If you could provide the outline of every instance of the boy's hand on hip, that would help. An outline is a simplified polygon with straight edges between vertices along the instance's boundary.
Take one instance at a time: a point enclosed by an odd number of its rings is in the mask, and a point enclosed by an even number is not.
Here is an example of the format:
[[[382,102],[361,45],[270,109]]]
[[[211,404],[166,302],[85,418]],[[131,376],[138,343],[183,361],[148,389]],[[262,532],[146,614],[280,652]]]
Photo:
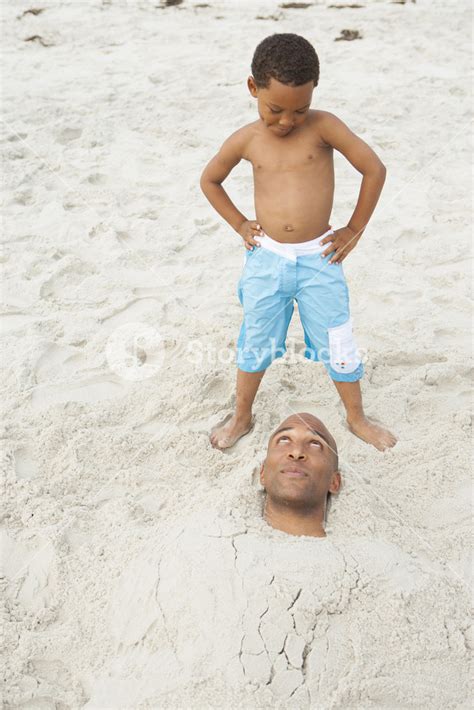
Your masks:
[[[357,233],[348,227],[344,227],[333,231],[334,232],[323,239],[320,243],[322,245],[330,245],[321,253],[321,258],[324,258],[331,253],[332,255],[328,263],[341,263],[357,244],[363,232]]]
[[[244,241],[245,248],[248,250],[252,250],[252,248],[256,246],[258,247],[262,246],[253,238],[256,236],[263,236],[264,232],[258,222],[254,221],[245,220],[239,228],[238,232]]]

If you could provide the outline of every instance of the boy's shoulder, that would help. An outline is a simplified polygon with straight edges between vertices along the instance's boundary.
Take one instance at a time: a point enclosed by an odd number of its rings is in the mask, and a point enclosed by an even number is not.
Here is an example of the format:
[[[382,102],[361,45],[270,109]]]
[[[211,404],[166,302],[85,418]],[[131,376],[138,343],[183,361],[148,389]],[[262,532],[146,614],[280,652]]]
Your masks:
[[[310,109],[307,122],[310,129],[320,137],[330,131],[339,124],[342,124],[341,120],[333,113],[329,111],[317,109],[317,110]]]
[[[242,126],[234,131],[229,138],[234,138],[234,140],[239,141],[243,144],[245,144],[258,134],[259,130],[259,125],[261,122],[260,120],[256,120]]]
[[[249,160],[248,149],[253,138],[258,134],[260,121],[257,120],[250,123],[243,125],[228,136],[224,143],[227,148],[231,149],[243,159]]]

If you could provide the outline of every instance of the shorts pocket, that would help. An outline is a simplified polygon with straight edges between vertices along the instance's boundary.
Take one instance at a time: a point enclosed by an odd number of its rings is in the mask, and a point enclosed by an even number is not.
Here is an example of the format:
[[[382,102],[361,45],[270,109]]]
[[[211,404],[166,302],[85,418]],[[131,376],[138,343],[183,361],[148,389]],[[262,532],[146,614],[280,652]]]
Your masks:
[[[256,259],[258,253],[262,251],[262,247],[254,247],[251,251],[244,248],[245,251],[244,256],[243,273],[247,271],[249,266],[252,261]]]
[[[244,246],[243,263],[241,274],[237,287],[237,294],[240,302],[242,303],[242,288],[245,280],[248,275],[249,266],[249,262],[255,258],[255,253],[262,247],[255,247],[253,251],[247,250]]]
[[[358,355],[356,344],[352,332],[352,322],[351,319],[342,324],[328,329],[330,361],[330,365],[333,370],[338,373],[352,373],[359,366],[361,361]]]

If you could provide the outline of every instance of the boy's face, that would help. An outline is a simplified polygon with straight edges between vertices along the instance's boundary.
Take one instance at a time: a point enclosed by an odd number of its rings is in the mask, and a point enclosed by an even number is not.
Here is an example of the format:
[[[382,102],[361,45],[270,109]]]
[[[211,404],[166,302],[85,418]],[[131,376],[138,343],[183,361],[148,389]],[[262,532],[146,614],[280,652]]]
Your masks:
[[[313,80],[301,86],[289,86],[278,81],[272,77],[269,84],[268,88],[258,88],[252,76],[250,76],[247,83],[250,92],[253,97],[257,98],[259,115],[267,128],[276,136],[283,137],[299,127],[306,119],[311,102],[314,88]]]

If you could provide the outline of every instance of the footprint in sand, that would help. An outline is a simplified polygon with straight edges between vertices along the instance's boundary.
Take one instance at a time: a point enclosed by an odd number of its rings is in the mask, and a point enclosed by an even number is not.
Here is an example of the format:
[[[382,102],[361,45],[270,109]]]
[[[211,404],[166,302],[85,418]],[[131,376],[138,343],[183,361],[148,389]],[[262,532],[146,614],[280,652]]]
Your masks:
[[[31,205],[34,201],[34,191],[30,188],[26,188],[28,189],[20,190],[15,192],[12,201],[14,203],[23,206]]]
[[[390,289],[377,296],[377,305],[372,309],[376,312],[378,311],[380,302],[386,305],[398,306],[402,303],[420,303],[424,292],[420,289],[409,290],[405,288],[400,289]]]
[[[469,412],[471,401],[471,394],[467,382],[457,381],[457,378],[449,378],[431,385],[427,384],[416,396],[408,397],[407,402],[407,418],[409,422],[421,422],[426,424],[430,421],[431,417],[446,417],[447,414],[454,414],[459,415],[460,412]]]
[[[60,268],[40,286],[40,297],[46,299],[56,299],[62,301],[71,301],[75,303],[78,301],[96,303],[96,298],[90,300],[91,294],[95,291],[89,287],[82,289],[82,297],[81,294],[81,286],[86,279],[96,275],[100,281],[97,269],[92,264],[76,259],[72,262]]]
[[[202,399],[209,399],[212,401],[218,402],[221,407],[223,403],[230,402],[234,389],[234,384],[229,379],[209,374],[205,376],[205,377],[202,383],[201,390],[201,395]]]
[[[48,343],[43,352],[38,359],[34,368],[36,380],[39,383],[52,382],[70,377],[79,370],[84,370],[87,366],[84,354],[77,348],[70,346],[62,346],[55,343]]]
[[[35,459],[34,451],[31,447],[26,445],[18,449],[14,453],[14,463],[17,480],[29,480],[35,478],[38,474],[38,465]]]
[[[170,287],[168,284],[157,287],[134,287],[132,290],[133,294],[139,298],[147,298],[145,297],[156,298],[166,296],[168,296]]]
[[[203,218],[201,219],[194,219],[194,223],[198,229],[199,233],[203,235],[209,235],[214,233],[219,230],[221,225],[209,218]]]
[[[293,392],[297,389],[295,385],[292,381],[287,378],[282,378],[280,381],[280,386],[284,389],[289,392]]]
[[[170,424],[169,422],[161,420],[159,415],[156,415],[132,428],[137,431],[149,433],[162,439],[173,431],[176,425]]]
[[[62,145],[66,145],[71,142],[81,137],[82,133],[82,128],[75,128],[67,127],[60,131],[56,137],[56,141]]]
[[[149,435],[149,443],[158,442],[163,454],[172,452],[172,462],[166,464],[160,475],[159,485],[172,487],[173,472],[176,466],[184,469],[187,473],[196,466],[196,433],[207,435],[207,427],[204,422],[198,423],[193,421],[191,426],[188,422],[179,424],[169,420],[169,413],[167,418],[162,418],[164,414],[160,413],[133,427],[133,430]],[[156,472],[160,470],[161,463],[151,462],[144,465],[152,472],[156,466]],[[168,472],[172,478],[166,477]],[[164,411],[161,406],[159,412]]]
[[[24,140],[28,137],[28,133],[23,133],[17,132],[19,133],[12,134],[7,137],[7,141],[11,142],[15,142],[20,140]]]
[[[383,355],[384,364],[390,367],[405,367],[410,369],[410,370],[430,364],[435,364],[447,362],[447,357],[439,353],[430,354],[423,352],[418,353],[398,351],[391,351],[393,352],[388,352]]]
[[[73,401],[91,404],[97,402],[124,396],[131,385],[124,380],[117,377],[96,376],[88,379],[72,381],[68,384],[63,383],[59,385],[47,386],[39,385],[33,389],[31,396],[31,402],[33,407],[38,410],[42,410],[52,405]]]
[[[94,173],[87,177],[85,181],[81,181],[83,182],[87,182],[93,185],[105,185],[108,181],[107,176],[103,174],[99,173]]]
[[[447,351],[451,350],[454,342],[456,342],[457,351],[464,351],[467,358],[472,344],[471,334],[466,325],[465,329],[447,328],[435,328],[433,331],[434,338],[438,347],[443,348]]]
[[[2,313],[0,316],[0,332],[4,335],[7,333],[19,330],[41,319],[21,313]]]
[[[124,324],[138,321],[146,315],[155,314],[161,311],[162,305],[157,299],[149,297],[143,298],[135,298],[119,308],[114,310],[110,315],[106,316],[101,319],[102,326],[109,330],[114,329]]]

